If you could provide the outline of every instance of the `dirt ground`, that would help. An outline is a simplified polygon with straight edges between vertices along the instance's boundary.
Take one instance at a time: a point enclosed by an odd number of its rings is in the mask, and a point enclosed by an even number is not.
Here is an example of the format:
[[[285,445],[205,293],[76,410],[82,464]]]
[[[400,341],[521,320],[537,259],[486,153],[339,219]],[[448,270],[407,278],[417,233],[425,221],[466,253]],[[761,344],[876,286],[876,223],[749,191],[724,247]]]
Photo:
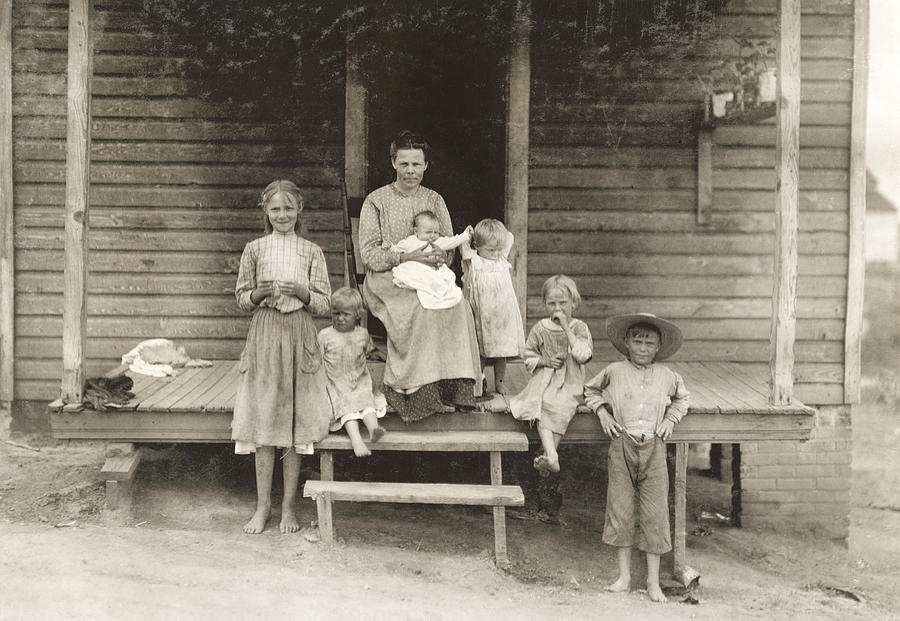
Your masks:
[[[496,571],[492,563],[492,521],[488,510],[438,506],[337,504],[334,510],[338,544],[330,549],[313,540],[314,528],[292,535],[280,535],[275,517],[261,536],[244,536],[239,529],[252,511],[254,496],[252,459],[232,456],[228,445],[186,445],[152,448],[138,470],[133,511],[129,514],[103,511],[104,490],[99,475],[104,449],[103,444],[56,442],[46,434],[18,432],[0,450],[0,619],[193,619],[270,618],[283,612],[310,619],[344,616],[371,619],[544,619],[557,616],[576,619],[623,618],[658,619],[900,619],[900,338],[900,273],[885,271],[868,275],[867,299],[883,312],[869,313],[864,360],[864,404],[854,411],[853,502],[849,545],[766,531],[733,528],[713,515],[729,513],[729,487],[692,469],[688,482],[688,563],[702,574],[691,604],[685,592],[671,591],[668,605],[653,604],[642,590],[613,595],[602,590],[616,574],[613,551],[601,544],[604,481],[596,448],[565,447],[563,463],[582,464],[563,479],[562,525],[549,525],[533,519],[507,519],[511,572]],[[315,520],[315,504],[304,498],[299,505],[302,524]],[[643,560],[636,557],[633,588],[643,582]],[[338,473],[359,468],[349,458],[336,464]],[[663,572],[671,572],[671,559],[663,559]],[[313,460],[303,474],[313,477]]]

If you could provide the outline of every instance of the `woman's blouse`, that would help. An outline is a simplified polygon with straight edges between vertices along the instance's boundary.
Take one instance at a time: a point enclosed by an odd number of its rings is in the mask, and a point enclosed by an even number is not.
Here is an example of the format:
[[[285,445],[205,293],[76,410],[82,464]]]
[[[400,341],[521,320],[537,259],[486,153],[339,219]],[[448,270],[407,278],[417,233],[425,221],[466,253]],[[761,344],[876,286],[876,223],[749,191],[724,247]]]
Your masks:
[[[319,246],[292,233],[283,234],[274,232],[250,242],[246,245],[242,254],[235,290],[238,306],[244,311],[252,311],[261,306],[273,307],[284,314],[306,307],[314,314],[323,315],[329,313],[331,289],[327,268],[323,252]],[[250,299],[252,291],[263,281],[298,282],[306,285],[310,293],[310,302],[305,305],[297,296],[281,294],[277,298],[270,296],[256,305]]]
[[[426,210],[434,212],[439,222],[441,236],[452,236],[452,224],[445,202],[439,193],[420,185],[411,195],[407,196],[399,192],[393,183],[374,190],[364,201],[361,211],[359,234],[359,245],[361,257],[367,269],[377,272],[387,271],[399,264],[402,253],[390,250],[390,246],[398,243],[413,233],[413,218],[419,213]]]

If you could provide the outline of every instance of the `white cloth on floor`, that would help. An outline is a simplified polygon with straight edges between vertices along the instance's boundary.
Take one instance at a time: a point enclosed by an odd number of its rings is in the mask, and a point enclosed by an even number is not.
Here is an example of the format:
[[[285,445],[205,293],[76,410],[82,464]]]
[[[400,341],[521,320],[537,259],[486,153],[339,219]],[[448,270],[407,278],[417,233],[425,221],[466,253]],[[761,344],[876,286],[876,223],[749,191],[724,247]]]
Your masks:
[[[191,368],[213,366],[211,361],[200,359],[192,359],[186,352],[184,346],[176,347],[171,340],[163,338],[156,338],[143,341],[121,357],[122,364],[127,364],[132,372],[158,377],[173,376],[177,374],[175,369],[180,367]]]

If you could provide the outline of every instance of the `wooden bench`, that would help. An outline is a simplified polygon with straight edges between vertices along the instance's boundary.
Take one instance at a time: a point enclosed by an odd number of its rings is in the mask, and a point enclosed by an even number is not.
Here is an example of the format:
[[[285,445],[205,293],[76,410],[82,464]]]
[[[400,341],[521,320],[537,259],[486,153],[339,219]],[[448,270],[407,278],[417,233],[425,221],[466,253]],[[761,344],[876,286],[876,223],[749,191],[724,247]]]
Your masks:
[[[130,509],[132,501],[132,482],[137,468],[140,462],[142,454],[140,448],[136,448],[133,443],[109,443],[106,449],[106,460],[101,469],[101,475],[105,481],[106,487],[106,504],[109,509]]]
[[[333,542],[332,506],[334,501],[383,502],[438,504],[480,505],[493,507],[495,550],[495,561],[502,569],[509,566],[506,541],[505,506],[524,506],[524,494],[519,486],[502,485],[502,467],[501,456],[504,451],[528,451],[528,437],[524,433],[512,431],[489,432],[479,431],[427,431],[423,432],[391,431],[379,441],[367,444],[372,451],[463,452],[490,452],[490,485],[474,485],[417,483],[334,482],[333,450],[353,450],[349,438],[344,435],[332,434],[316,445],[320,455],[321,481],[306,481],[303,494],[316,500],[320,534],[325,543]]]

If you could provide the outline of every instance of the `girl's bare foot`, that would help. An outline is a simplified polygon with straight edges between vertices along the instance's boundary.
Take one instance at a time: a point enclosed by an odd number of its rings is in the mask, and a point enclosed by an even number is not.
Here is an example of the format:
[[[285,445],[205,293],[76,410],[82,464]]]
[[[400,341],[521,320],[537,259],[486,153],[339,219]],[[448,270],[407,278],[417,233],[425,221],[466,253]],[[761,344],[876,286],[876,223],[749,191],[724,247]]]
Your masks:
[[[263,532],[272,509],[269,505],[264,507],[258,507],[251,519],[243,527],[243,532],[246,534],[259,534]]]
[[[546,456],[547,466],[550,471],[556,473],[560,472],[559,458],[557,454],[552,456]]]
[[[630,577],[621,576],[612,584],[604,588],[609,592],[627,592],[630,588]]]
[[[366,457],[371,455],[371,451],[365,444],[358,436],[356,437],[351,437],[351,442],[355,456],[358,457]]]
[[[533,461],[533,465],[535,469],[539,470],[542,474],[549,473],[549,468],[548,461],[546,455],[541,454],[536,457]]]
[[[648,594],[651,600],[655,602],[668,602],[667,598],[662,591],[659,584],[648,584],[647,587]]]
[[[293,533],[300,530],[300,526],[293,507],[286,505],[282,507],[282,516],[280,526],[281,533]]]
[[[370,430],[369,439],[372,442],[376,442],[387,432],[384,428],[379,425],[374,428]]]

